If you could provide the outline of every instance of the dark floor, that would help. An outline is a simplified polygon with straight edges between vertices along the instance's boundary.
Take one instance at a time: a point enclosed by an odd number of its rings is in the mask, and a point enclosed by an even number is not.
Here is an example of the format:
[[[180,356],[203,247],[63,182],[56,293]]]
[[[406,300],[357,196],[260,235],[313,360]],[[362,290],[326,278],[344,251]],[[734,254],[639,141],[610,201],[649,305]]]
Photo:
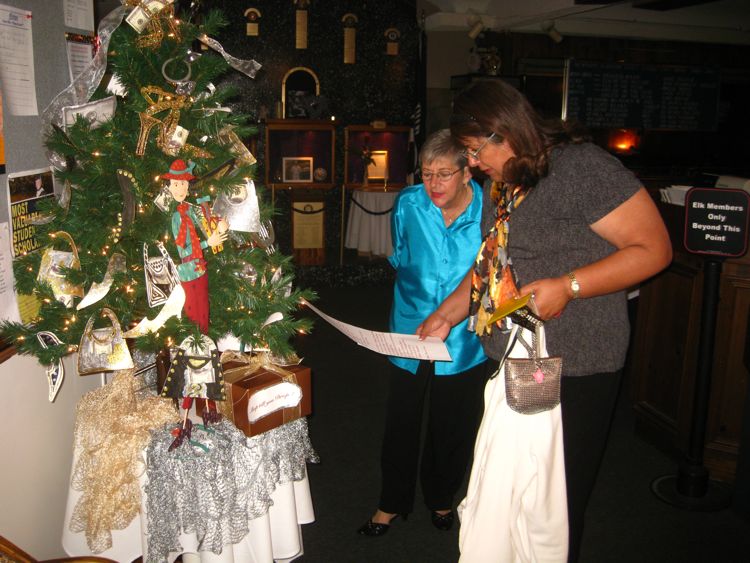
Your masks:
[[[387,535],[378,539],[359,536],[354,532],[375,510],[379,492],[379,452],[383,426],[386,358],[357,345],[316,316],[314,333],[300,337],[296,345],[303,362],[313,369],[313,415],[309,418],[310,436],[322,463],[308,466],[316,521],[303,527],[305,553],[303,563],[446,563],[458,560],[457,529],[442,533],[431,526],[428,511],[419,501],[408,521],[397,521]],[[750,561],[750,522],[729,509],[712,512],[685,511],[661,502],[651,493],[650,484],[657,477],[675,473],[680,460],[671,458],[633,434],[634,419],[626,395],[622,392],[604,462],[588,510],[581,562],[670,563]],[[318,306],[326,313],[342,321],[373,330],[386,330],[392,290],[389,280],[359,285],[318,289]]]

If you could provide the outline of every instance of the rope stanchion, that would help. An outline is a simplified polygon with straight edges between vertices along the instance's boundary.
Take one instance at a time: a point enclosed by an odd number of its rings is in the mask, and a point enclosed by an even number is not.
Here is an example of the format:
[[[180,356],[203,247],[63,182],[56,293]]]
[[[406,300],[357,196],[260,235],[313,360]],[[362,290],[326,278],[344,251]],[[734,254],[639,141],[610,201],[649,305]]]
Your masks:
[[[354,198],[353,192],[350,197],[351,201],[358,207],[367,214],[371,215],[375,215],[375,216],[388,214],[392,211],[393,207],[383,211],[373,211],[368,209],[364,207]]]

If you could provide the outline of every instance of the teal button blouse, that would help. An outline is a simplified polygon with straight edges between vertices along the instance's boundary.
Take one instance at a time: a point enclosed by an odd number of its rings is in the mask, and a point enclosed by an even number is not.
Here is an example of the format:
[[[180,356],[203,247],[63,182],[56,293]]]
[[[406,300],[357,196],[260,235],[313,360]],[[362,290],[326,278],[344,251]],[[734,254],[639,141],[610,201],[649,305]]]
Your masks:
[[[472,266],[481,242],[480,224],[482,205],[482,188],[472,180],[469,187],[473,190],[473,198],[466,210],[447,228],[444,223],[441,210],[431,202],[422,184],[405,187],[396,198],[391,216],[391,228],[393,251],[388,259],[396,270],[393,304],[390,319],[390,331],[398,333],[413,334],[420,323],[439,306],[444,299],[457,287]],[[453,362],[435,361],[435,375],[453,375],[464,371],[486,360],[479,340],[474,333],[467,330],[468,320],[464,320],[452,329],[446,341]],[[393,364],[415,374],[420,360],[397,357],[388,357]]]

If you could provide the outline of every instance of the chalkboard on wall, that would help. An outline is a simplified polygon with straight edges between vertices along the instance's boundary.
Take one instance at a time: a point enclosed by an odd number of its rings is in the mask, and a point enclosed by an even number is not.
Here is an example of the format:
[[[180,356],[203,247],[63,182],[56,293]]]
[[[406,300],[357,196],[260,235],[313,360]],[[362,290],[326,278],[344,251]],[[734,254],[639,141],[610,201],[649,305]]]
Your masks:
[[[648,130],[715,131],[717,127],[719,95],[719,71],[714,69],[691,67],[662,67],[645,65],[587,62],[571,59],[566,62],[564,86],[565,90],[563,114],[564,119],[576,120],[591,128],[634,128]]]

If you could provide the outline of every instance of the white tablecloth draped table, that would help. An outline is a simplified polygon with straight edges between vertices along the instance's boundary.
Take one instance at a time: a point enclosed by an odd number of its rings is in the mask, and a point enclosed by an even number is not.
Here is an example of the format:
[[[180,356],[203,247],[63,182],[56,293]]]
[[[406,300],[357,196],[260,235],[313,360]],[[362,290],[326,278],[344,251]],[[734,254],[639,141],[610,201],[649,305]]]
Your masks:
[[[292,465],[299,462],[298,458],[302,453],[303,445],[298,452],[286,449],[264,452],[262,463],[275,465],[267,470],[281,476],[271,496],[272,504],[264,515],[248,521],[249,532],[238,544],[225,546],[221,554],[198,550],[198,541],[195,534],[180,533],[179,542],[183,550],[169,553],[168,561],[173,562],[179,555],[185,563],[232,563],[267,563],[291,561],[301,556],[303,552],[301,525],[313,522],[315,518],[306,470],[301,480],[284,480],[285,471],[279,471],[280,467]],[[72,532],[69,528],[73,512],[82,492],[69,487],[62,539],[64,551],[70,556],[98,555],[122,562],[130,562],[147,553],[147,519],[145,494],[143,495],[141,512],[124,530],[112,530],[112,547],[103,552],[93,554],[87,543],[85,534]],[[284,432],[282,427],[248,439],[248,444],[271,450],[274,446],[274,432]],[[286,424],[305,426],[297,430],[307,433],[306,419],[300,419]],[[140,480],[142,489],[147,479],[145,471]],[[74,468],[78,455],[74,455],[73,464]],[[280,459],[283,455],[295,459]]]
[[[351,195],[353,200],[350,204],[345,240],[345,247],[355,249],[360,253],[388,257],[392,251],[392,243],[390,225],[391,213],[376,214],[368,213],[367,211],[378,213],[391,209],[398,192],[372,191],[354,190]]]

